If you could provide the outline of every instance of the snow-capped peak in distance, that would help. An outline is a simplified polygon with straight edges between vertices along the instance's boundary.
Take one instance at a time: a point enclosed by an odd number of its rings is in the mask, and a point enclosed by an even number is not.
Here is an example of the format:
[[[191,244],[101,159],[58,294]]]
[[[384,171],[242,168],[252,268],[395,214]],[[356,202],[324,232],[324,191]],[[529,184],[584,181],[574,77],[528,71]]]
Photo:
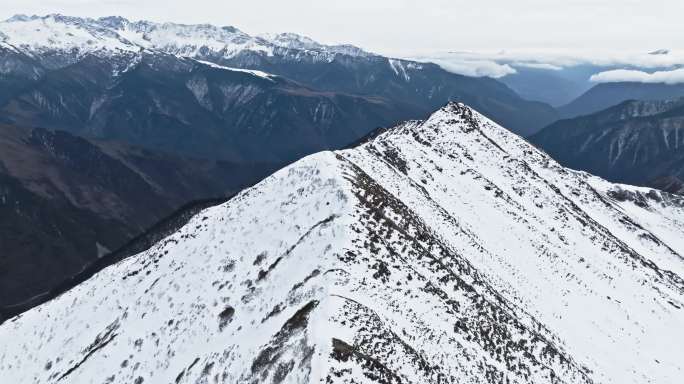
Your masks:
[[[202,211],[182,228],[146,251],[106,268],[84,283],[0,326],[0,356],[0,371],[7,382],[193,383],[197,382],[326,383],[553,383],[678,384],[683,372],[684,324],[684,200],[651,189],[612,184],[594,176],[564,168],[533,146],[463,104],[450,103],[424,121],[409,122],[388,130],[353,149],[315,154],[286,167],[222,205]]]
[[[276,45],[286,48],[302,50],[309,50],[325,52],[326,51],[352,56],[373,56],[373,54],[355,46],[347,44],[327,45],[319,43],[308,37],[293,33],[282,33],[278,34],[263,34],[259,36]]]
[[[0,23],[0,36],[4,42],[31,56],[42,53],[60,51],[66,53],[73,53],[77,56],[98,51],[105,51],[117,53],[122,52],[136,52],[141,49],[109,29],[100,26],[88,19],[64,16],[57,14],[53,14],[42,17],[18,15]]]
[[[271,41],[281,46],[286,48],[301,49],[316,49],[320,47],[320,44],[309,37],[293,33],[267,33],[267,34],[258,35],[266,40]]]
[[[18,48],[30,55],[58,52],[79,57],[99,51],[113,53],[124,51],[156,50],[186,57],[213,57],[229,59],[243,52],[255,52],[269,56],[278,48],[315,51],[322,54],[333,55],[339,54],[358,56],[366,56],[371,55],[357,47],[349,45],[323,45],[309,38],[293,34],[285,34],[273,35],[269,38],[265,36],[251,36],[231,26],[220,27],[208,24],[197,24],[191,25],[167,22],[133,21],[117,16],[102,17],[97,19],[73,17],[55,14],[44,16],[36,16],[16,15],[0,23],[0,39],[7,44]]]
[[[39,17],[34,15],[32,16],[30,16],[23,14],[16,14],[11,17],[3,21],[7,22],[26,21],[30,20],[31,18],[35,18]]]
[[[244,50],[249,50],[270,55],[273,48],[269,42],[253,37],[233,27],[219,27],[207,24],[190,25],[174,23],[157,23],[146,21],[131,22],[125,19],[109,17],[98,19],[98,23],[107,26],[134,43],[149,49],[153,49],[184,56],[196,56],[203,51],[220,52],[226,57],[231,57]]]

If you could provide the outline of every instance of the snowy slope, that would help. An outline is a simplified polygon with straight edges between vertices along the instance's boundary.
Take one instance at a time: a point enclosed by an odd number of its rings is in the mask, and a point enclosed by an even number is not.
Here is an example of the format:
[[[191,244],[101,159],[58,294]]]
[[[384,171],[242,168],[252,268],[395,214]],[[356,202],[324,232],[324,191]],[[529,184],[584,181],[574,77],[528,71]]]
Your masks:
[[[612,184],[586,174],[563,168],[531,145],[462,104],[448,104],[424,122],[407,122],[354,149],[314,154],[282,170],[223,205],[204,210],[180,230],[147,251],[109,267],[71,291],[0,326],[0,373],[6,382],[133,383],[257,382],[396,383],[680,383],[684,372],[684,259],[684,201],[657,191]]]
[[[219,65],[208,61],[196,60],[202,64],[207,65],[213,68],[226,70],[236,72],[245,73],[261,78],[271,80],[277,76],[262,71],[237,68],[228,67]]]

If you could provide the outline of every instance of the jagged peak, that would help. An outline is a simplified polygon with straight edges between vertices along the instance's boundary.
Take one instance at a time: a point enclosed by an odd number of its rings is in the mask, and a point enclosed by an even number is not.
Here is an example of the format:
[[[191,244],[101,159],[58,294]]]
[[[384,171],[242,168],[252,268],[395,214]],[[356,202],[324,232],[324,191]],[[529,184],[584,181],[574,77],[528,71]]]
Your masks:
[[[437,111],[447,113],[459,115],[461,116],[466,115],[471,116],[474,114],[480,114],[468,105],[462,102],[452,100],[448,102],[442,107]]]
[[[74,49],[80,53],[101,50],[105,53],[120,50],[129,50],[152,49],[189,57],[203,57],[220,55],[227,59],[246,51],[258,52],[270,56],[279,48],[317,52],[329,59],[338,54],[353,56],[375,56],[354,45],[327,45],[319,43],[308,37],[292,33],[286,33],[258,36],[248,34],[233,26],[219,26],[211,24],[187,24],[171,22],[159,22],[144,20],[135,21],[119,16],[108,16],[97,18],[88,18],[69,16],[55,13],[42,16],[17,15],[0,24],[0,32],[4,32],[3,39],[26,50],[28,54],[40,53],[44,51],[52,52],[62,50],[67,55],[73,54]],[[31,25],[37,21],[41,26]],[[103,38],[109,42],[102,42]]]
[[[9,18],[4,20],[4,22],[22,22],[30,20],[39,17],[35,15],[29,16],[25,14],[15,14]]]
[[[393,136],[407,135],[411,135],[417,138],[419,134],[422,142],[431,143],[435,141],[449,139],[459,135],[459,133],[464,131],[468,132],[479,127],[481,121],[480,118],[487,119],[465,103],[450,101],[423,120],[409,120],[397,125],[393,127],[383,127],[379,128],[360,139],[349,147],[351,148],[375,141],[382,141]]]
[[[120,16],[113,15],[96,18],[82,17],[65,15],[57,13],[42,15],[43,16],[18,14],[7,19],[3,22],[26,22],[36,20],[52,20],[59,23],[76,24],[92,27],[111,28],[119,30],[129,26],[140,28],[144,27],[151,28],[173,28],[207,30],[213,30],[219,32],[247,35],[236,27],[230,26],[217,26],[209,23],[195,24],[188,24],[172,22],[158,22],[147,20],[133,20]]]
[[[306,36],[291,32],[285,32],[281,33],[270,33],[259,35],[270,40],[283,41],[297,41],[305,43],[314,44],[320,44],[308,36]]]
[[[126,25],[130,24],[129,20],[123,17],[119,16],[104,16],[106,17],[101,17],[96,20],[103,25],[118,29],[121,28]]]
[[[337,44],[329,45],[321,43],[307,36],[290,32],[283,33],[269,33],[257,35],[258,37],[278,46],[286,48],[302,50],[325,51],[340,54],[359,56],[373,56],[374,54],[366,51],[359,47],[349,44]]]
[[[420,120],[408,121],[390,129],[383,128],[379,129],[377,134],[368,135],[374,137],[386,134],[403,134],[411,131],[429,133],[426,137],[430,140],[436,140],[449,139],[464,132],[468,133],[475,130],[480,131],[483,126],[487,125],[489,129],[494,129],[503,131],[507,134],[517,137],[516,135],[495,124],[485,116],[465,103],[456,101],[450,101],[434,112],[424,120]]]
[[[65,15],[60,13],[50,13],[41,18],[46,19],[52,19],[60,21],[84,22],[86,22],[91,20],[93,19],[74,16]]]

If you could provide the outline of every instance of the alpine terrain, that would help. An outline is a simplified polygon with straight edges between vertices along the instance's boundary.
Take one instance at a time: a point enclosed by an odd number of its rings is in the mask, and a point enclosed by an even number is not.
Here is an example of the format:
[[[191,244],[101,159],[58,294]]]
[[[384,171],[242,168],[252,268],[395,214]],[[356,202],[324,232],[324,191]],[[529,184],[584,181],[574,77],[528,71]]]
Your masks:
[[[591,115],[558,121],[530,137],[531,141],[545,150],[555,159],[565,166],[589,172],[612,181],[654,187],[675,193],[684,192],[681,182],[684,177],[684,99],[660,101],[643,101],[631,100]]]
[[[558,108],[561,117],[566,118],[570,118],[592,114],[617,105],[629,100],[652,101],[674,99],[684,97],[684,84],[650,83],[626,82],[616,82],[612,83],[602,83],[596,85],[574,100],[567,104]]]
[[[288,164],[315,152],[343,148],[381,127],[391,126],[407,119],[424,118],[451,99],[468,102],[507,127],[528,135],[556,119],[556,111],[546,104],[524,100],[504,84],[490,78],[474,78],[451,73],[436,65],[386,57],[349,45],[326,45],[296,34],[251,35],[232,27],[132,21],[120,17],[84,18],[53,14],[45,16],[16,15],[0,23],[0,251],[0,320],[24,311],[122,255],[115,251],[134,238],[157,239],[145,235],[150,226],[164,218],[187,217],[187,211],[173,213],[188,203],[194,213],[196,199],[223,199]]]
[[[525,141],[463,104],[450,103],[423,121],[411,121],[377,133],[352,149],[313,154],[279,171],[225,203],[199,212],[186,225],[145,251],[107,267],[73,289],[0,325],[0,351],[0,373],[8,383],[553,383],[677,384],[683,376],[684,332],[684,199],[652,189],[613,184],[591,175],[566,169]]]
[[[135,145],[184,153],[193,152],[228,160],[243,159],[254,160],[254,148],[286,162],[317,151],[344,146],[376,128],[412,118],[423,118],[449,100],[458,100],[472,104],[497,121],[522,134],[531,134],[557,119],[557,112],[550,105],[524,100],[504,84],[490,78],[474,78],[451,73],[434,64],[385,57],[348,45],[325,45],[295,34],[252,36],[230,26],[194,25],[132,21],[120,17],[82,18],[54,14],[45,16],[18,15],[0,23],[0,119],[20,125],[69,130],[74,133],[103,139],[124,139]]]
[[[111,252],[116,250],[189,202],[209,198],[225,198],[258,181],[277,168],[271,164],[237,164],[172,156],[113,142],[90,141],[65,132],[25,128],[0,124],[0,320],[42,302],[53,288]]]

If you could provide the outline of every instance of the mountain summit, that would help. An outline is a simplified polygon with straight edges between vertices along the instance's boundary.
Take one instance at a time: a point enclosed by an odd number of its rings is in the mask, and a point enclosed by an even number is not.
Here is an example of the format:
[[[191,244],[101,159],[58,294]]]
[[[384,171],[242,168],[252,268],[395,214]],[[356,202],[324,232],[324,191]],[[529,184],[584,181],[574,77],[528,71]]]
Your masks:
[[[411,121],[381,133],[353,149],[315,154],[290,165],[222,205],[203,210],[184,227],[146,251],[107,268],[65,294],[0,326],[0,339],[14,341],[0,344],[0,370],[9,382],[85,382],[134,383],[152,382],[367,383],[676,383],[682,376],[681,356],[684,351],[684,241],[684,200],[654,190],[611,184],[596,177],[562,168],[545,154],[463,104],[450,103],[423,121]]]

